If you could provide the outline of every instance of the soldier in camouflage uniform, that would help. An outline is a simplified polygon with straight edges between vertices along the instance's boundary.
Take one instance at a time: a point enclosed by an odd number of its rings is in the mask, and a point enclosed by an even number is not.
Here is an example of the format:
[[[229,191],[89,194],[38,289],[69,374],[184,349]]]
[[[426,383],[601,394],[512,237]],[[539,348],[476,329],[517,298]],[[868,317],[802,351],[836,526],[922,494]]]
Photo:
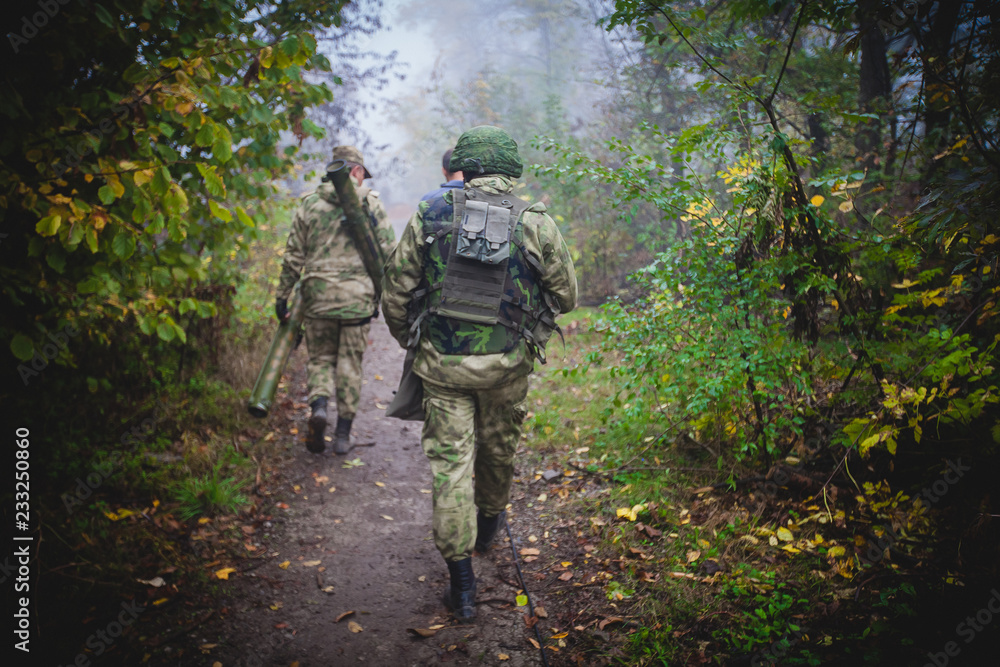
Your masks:
[[[293,227],[287,242],[277,295],[276,314],[282,320],[287,317],[287,301],[296,282],[300,281],[305,313],[305,334],[309,354],[308,371],[309,402],[312,410],[306,442],[308,450],[318,454],[324,451],[328,398],[336,394],[338,414],[334,445],[336,454],[344,455],[351,449],[350,432],[359,402],[362,379],[362,358],[367,342],[371,318],[377,314],[375,286],[365,269],[358,251],[343,224],[344,214],[333,185],[325,182],[315,191],[305,195],[293,219]],[[361,152],[349,145],[333,149],[333,159],[347,162],[365,213],[371,220],[377,239],[387,254],[395,239],[387,214],[377,192],[362,184],[371,175],[364,166]]]
[[[500,128],[481,126],[462,134],[451,157],[450,171],[464,171],[464,190],[447,189],[431,201],[421,201],[384,269],[382,307],[391,333],[401,345],[416,348],[413,370],[423,380],[425,421],[421,441],[433,474],[433,531],[435,543],[450,569],[451,585],[444,601],[460,621],[475,617],[475,581],[471,559],[473,551],[485,551],[502,521],[512,481],[514,458],[526,409],[528,379],[559,314],[576,306],[577,286],[573,262],[557,226],[540,203],[529,205],[510,194],[523,169],[515,142]],[[447,291],[465,285],[471,292],[489,292],[477,280],[475,264],[467,264],[461,280],[449,280],[450,258],[456,254],[456,236],[467,236],[462,214],[455,209],[485,199],[512,212],[501,212],[509,242],[505,276],[496,283],[504,287],[495,318],[463,319],[462,309],[474,310],[478,307]],[[496,269],[489,264],[479,264],[484,276]]]

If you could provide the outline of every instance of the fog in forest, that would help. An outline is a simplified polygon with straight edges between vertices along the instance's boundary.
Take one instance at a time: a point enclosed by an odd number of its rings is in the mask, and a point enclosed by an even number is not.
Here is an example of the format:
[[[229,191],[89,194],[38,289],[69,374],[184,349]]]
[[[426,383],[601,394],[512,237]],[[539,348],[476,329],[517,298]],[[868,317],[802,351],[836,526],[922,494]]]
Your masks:
[[[597,26],[597,19],[608,12],[594,0],[487,2],[412,0],[386,0],[382,9],[381,30],[369,35],[355,35],[330,58],[346,63],[365,62],[371,69],[362,80],[334,88],[334,106],[346,110],[342,123],[324,126],[329,134],[322,147],[353,141],[363,146],[373,174],[370,184],[380,192],[398,232],[422,195],[441,184],[440,158],[464,130],[483,123],[503,127],[518,141],[526,167],[540,156],[529,144],[537,134],[565,139],[571,136],[601,136],[606,130],[603,118],[616,94],[617,71],[630,55],[619,39]],[[533,179],[528,168],[522,180]],[[316,123],[323,125],[323,114]]]

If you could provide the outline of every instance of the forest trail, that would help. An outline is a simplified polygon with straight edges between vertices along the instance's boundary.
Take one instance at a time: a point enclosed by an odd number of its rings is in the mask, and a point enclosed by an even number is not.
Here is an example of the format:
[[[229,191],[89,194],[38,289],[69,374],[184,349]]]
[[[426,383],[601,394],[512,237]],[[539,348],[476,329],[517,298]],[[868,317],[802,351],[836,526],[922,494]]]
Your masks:
[[[273,428],[294,443],[278,468],[272,492],[271,527],[264,523],[258,530],[271,533],[261,541],[268,553],[262,564],[233,578],[229,592],[217,605],[227,611],[188,639],[201,645],[216,644],[205,656],[202,664],[229,667],[372,665],[384,666],[453,665],[542,665],[540,653],[528,639],[535,634],[525,626],[526,607],[516,608],[517,578],[508,541],[500,534],[489,554],[474,558],[478,584],[478,620],[472,625],[456,625],[441,602],[449,576],[431,538],[431,472],[420,446],[420,423],[386,418],[384,412],[398,383],[404,355],[380,319],[373,322],[364,364],[365,383],[353,435],[356,443],[375,442],[374,446],[358,446],[346,456],[308,454],[302,441],[308,415],[305,381],[306,348],[301,347],[292,357],[276,402],[280,411],[271,421]],[[524,530],[515,501],[510,524],[515,537]],[[513,497],[524,498],[522,469],[517,472]],[[407,629],[437,630],[429,637],[419,637]],[[533,594],[534,605],[552,603]]]

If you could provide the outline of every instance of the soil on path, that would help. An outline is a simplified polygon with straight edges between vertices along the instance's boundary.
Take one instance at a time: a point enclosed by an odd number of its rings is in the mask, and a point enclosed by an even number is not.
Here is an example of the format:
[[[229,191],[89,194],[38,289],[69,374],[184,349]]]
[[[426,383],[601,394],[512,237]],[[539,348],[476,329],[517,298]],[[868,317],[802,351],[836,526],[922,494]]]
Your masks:
[[[398,382],[404,355],[379,319],[372,326],[364,367],[365,379],[352,437],[360,445],[346,456],[309,454],[301,439],[306,431],[305,349],[294,354],[286,379],[285,404],[295,408],[275,414],[270,425],[281,434],[297,429],[270,489],[275,505],[269,522],[261,524],[261,543],[268,551],[261,565],[232,578],[218,607],[226,609],[215,621],[202,627],[191,639],[214,645],[203,662],[228,667],[376,665],[380,666],[455,665],[541,665],[542,659],[526,620],[527,608],[514,605],[520,587],[508,540],[501,533],[490,551],[473,559],[478,580],[478,617],[474,624],[458,625],[450,617],[441,600],[448,585],[447,569],[431,538],[431,471],[420,446],[420,424],[384,417]],[[518,523],[520,514],[516,499],[525,497],[522,479],[527,470],[517,470],[510,524],[519,549],[532,529]],[[527,581],[534,605],[545,605],[549,619],[565,616],[556,607],[558,599],[548,600]],[[551,637],[552,623],[543,620],[538,623],[542,638]],[[418,637],[410,629],[432,630],[434,636]],[[548,663],[559,664],[554,653],[548,652]],[[326,434],[332,437],[334,417]]]

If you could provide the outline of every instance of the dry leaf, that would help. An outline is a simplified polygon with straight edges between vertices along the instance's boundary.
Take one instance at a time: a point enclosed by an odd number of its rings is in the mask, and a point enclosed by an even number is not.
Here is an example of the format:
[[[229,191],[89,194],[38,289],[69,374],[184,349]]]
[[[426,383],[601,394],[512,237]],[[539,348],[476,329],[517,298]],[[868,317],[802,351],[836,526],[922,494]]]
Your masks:
[[[562,573],[558,578],[559,580],[564,581],[568,581],[573,578],[573,573],[569,571]]]
[[[349,630],[353,633],[359,633],[363,631],[362,626],[354,621],[349,621],[348,626]]]
[[[205,651],[209,651],[214,648],[217,647],[217,644],[212,643],[208,643],[200,646],[200,650]]]
[[[688,563],[691,563],[698,559],[701,555],[701,552],[698,550],[694,550],[692,551],[688,551],[686,557]]]
[[[311,561],[306,561],[302,563],[303,568],[304,567],[314,567],[321,564],[321,560],[309,560]]]
[[[429,626],[430,631],[431,630],[438,630],[443,628],[446,626],[443,624],[436,624],[438,625],[433,625]]]
[[[540,555],[540,551],[535,548],[521,548],[520,555],[525,556],[532,555],[536,555],[534,556]]]
[[[434,630],[419,628],[407,628],[406,631],[411,634],[423,638],[433,637],[437,632]]]
[[[620,622],[624,622],[624,619],[617,617],[607,617],[598,623],[599,629],[604,630],[606,626],[612,623]]]
[[[500,661],[506,661],[510,659],[510,655],[503,653],[499,653],[498,652],[497,657]]]
[[[333,585],[329,585],[325,587],[321,590],[325,593],[332,594],[334,591],[334,587]]]
[[[548,617],[547,613],[544,607],[538,606],[540,607],[535,607],[535,614],[539,619],[544,619]]]
[[[277,611],[283,608],[283,602],[279,601],[276,601],[276,602],[270,605],[269,606],[270,610]]]
[[[783,527],[779,527],[776,532],[778,538],[783,541],[790,542],[794,540],[794,536],[787,528]]]
[[[375,485],[379,487],[385,487],[385,484],[382,482],[377,481],[376,483],[375,481]]]
[[[150,580],[137,579],[138,583],[143,583],[157,588],[162,586],[165,584],[165,580],[162,577],[158,576]]]
[[[290,561],[286,560],[278,565],[279,569],[287,570],[290,565]]]
[[[229,574],[236,572],[236,568],[223,568],[214,572],[215,576],[219,579],[224,580],[228,580]]]
[[[353,610],[351,610],[342,613],[336,617],[335,622],[339,623],[342,620],[348,616],[349,616],[355,613]]]
[[[393,517],[384,514],[379,516],[383,517],[382,518],[389,521],[393,521],[394,520]]]
[[[539,649],[541,648],[538,642],[534,639],[529,637],[528,640],[534,647],[535,649]]]

